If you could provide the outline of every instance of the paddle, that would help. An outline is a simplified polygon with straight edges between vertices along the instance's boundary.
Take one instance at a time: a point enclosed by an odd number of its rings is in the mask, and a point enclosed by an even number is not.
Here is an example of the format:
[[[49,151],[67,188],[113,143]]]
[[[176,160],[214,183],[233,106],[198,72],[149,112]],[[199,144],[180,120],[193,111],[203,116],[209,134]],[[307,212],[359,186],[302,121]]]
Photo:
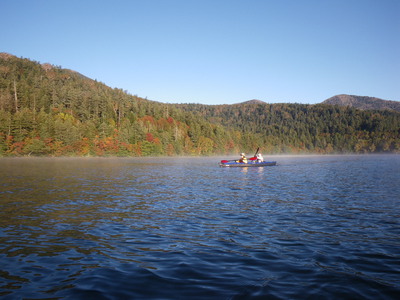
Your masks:
[[[254,157],[256,157],[256,155],[257,155],[259,151],[259,147],[258,146],[256,153],[255,151]]]
[[[221,163],[234,162],[237,160],[221,160]]]
[[[259,147],[258,147],[256,152],[255,153],[253,157],[249,158],[249,160],[253,161],[257,159],[256,155],[257,155],[259,151]]]

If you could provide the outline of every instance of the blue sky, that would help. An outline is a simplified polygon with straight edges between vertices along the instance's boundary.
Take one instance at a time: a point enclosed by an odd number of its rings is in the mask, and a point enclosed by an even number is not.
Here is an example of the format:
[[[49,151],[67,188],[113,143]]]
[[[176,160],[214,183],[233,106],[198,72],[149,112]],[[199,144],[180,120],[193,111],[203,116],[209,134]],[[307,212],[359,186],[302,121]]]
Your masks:
[[[400,100],[400,1],[396,0],[236,0],[133,0],[129,1],[73,0],[0,0],[0,52],[5,52],[44,63],[49,63],[74,70],[108,85],[126,90],[131,94],[162,102],[183,103],[228,104],[257,99],[270,103],[284,102],[293,103],[317,103],[337,94],[347,94],[377,97],[388,100]]]

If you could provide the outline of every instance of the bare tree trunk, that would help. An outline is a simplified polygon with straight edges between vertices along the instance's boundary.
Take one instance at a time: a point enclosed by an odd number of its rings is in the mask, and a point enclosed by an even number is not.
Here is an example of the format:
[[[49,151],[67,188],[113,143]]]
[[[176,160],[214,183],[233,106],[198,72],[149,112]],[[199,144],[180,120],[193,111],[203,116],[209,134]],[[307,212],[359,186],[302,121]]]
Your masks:
[[[164,111],[164,118],[168,119],[169,117],[169,112],[168,105],[166,105],[166,109]]]
[[[122,110],[123,109],[119,108],[118,113],[118,129],[120,128],[121,122],[121,118]]]
[[[36,97],[34,94],[33,98],[34,96],[33,110],[33,114],[34,122],[36,122]]]
[[[17,91],[16,86],[16,82],[14,79],[14,89],[15,103],[15,107],[17,113],[18,111],[18,102]]]
[[[122,111],[121,113],[121,108],[119,103],[114,103],[113,107],[115,115],[117,119],[117,128],[121,127],[120,126],[121,116]]]

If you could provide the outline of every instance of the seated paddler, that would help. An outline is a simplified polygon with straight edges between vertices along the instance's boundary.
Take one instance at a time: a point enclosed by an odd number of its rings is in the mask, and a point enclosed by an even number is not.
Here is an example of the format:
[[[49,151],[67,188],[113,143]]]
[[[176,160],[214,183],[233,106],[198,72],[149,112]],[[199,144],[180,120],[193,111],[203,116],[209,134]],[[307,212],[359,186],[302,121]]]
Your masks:
[[[246,153],[241,153],[241,157],[238,161],[238,162],[243,163],[247,163],[248,162],[246,157],[245,154]]]

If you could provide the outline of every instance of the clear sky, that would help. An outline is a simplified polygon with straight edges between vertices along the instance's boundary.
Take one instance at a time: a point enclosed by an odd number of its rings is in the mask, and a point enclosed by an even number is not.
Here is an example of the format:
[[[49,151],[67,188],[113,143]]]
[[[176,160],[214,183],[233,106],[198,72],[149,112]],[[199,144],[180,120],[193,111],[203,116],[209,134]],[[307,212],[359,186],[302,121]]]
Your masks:
[[[283,102],[292,103],[317,103],[337,94],[347,94],[376,97],[388,100],[400,100],[400,0],[157,0],[67,0],[0,0],[0,51],[44,63],[49,63],[77,71],[88,77],[127,91],[131,94],[162,102],[183,103],[230,104],[256,99],[271,103]]]

